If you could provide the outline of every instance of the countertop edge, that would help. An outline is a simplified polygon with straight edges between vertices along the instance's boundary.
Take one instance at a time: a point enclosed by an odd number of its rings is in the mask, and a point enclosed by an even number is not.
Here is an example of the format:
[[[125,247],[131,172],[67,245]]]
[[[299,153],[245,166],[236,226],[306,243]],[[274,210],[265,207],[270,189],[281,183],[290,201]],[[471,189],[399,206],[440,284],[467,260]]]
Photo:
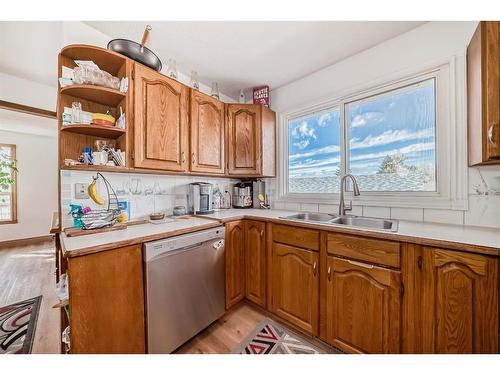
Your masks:
[[[462,251],[479,254],[500,257],[500,248],[472,244],[453,241],[419,237],[408,235],[403,235],[396,232],[388,232],[372,231],[368,229],[360,228],[354,228],[324,225],[280,218],[272,218],[259,216],[255,216],[250,214],[241,214],[228,218],[218,219],[205,217],[201,215],[197,216],[209,219],[216,220],[223,224],[229,222],[241,220],[252,220],[270,222],[278,224],[284,224],[313,229],[322,230],[328,232],[334,232],[375,238],[403,242],[436,247],[442,247],[448,249]]]
[[[85,247],[74,250],[67,250],[64,245],[64,240],[61,241],[61,247],[62,253],[65,258],[72,258],[114,249],[121,247],[130,246],[144,243],[145,242],[153,241],[194,232],[202,230],[216,227],[221,225],[221,221],[215,219],[211,219],[212,221],[205,224],[199,224],[191,227],[164,232],[125,240],[112,242],[92,247]]]

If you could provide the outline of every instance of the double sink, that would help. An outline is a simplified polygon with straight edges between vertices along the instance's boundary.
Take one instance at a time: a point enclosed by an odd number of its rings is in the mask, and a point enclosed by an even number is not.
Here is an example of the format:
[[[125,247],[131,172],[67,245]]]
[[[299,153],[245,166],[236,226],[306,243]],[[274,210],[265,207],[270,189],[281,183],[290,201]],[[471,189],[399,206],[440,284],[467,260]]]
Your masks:
[[[285,219],[319,223],[320,224],[327,224],[344,226],[349,227],[355,227],[387,231],[396,232],[398,229],[398,222],[395,220],[390,220],[378,218],[361,217],[348,215],[344,216],[340,216],[331,214],[317,213],[298,213],[290,216],[282,217],[281,218]]]

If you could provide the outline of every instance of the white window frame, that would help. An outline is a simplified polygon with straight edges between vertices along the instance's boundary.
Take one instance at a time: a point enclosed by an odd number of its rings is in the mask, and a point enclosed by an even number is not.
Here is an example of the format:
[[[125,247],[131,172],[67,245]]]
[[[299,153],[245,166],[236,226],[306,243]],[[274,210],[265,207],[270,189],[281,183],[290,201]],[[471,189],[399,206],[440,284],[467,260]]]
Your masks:
[[[278,145],[278,201],[285,202],[316,203],[336,204],[339,200],[339,194],[323,193],[289,193],[288,188],[288,125],[290,121],[330,109],[340,108],[340,120],[346,122],[345,106],[351,102],[378,95],[432,78],[435,78],[436,108],[436,192],[361,192],[360,196],[353,199],[353,205],[370,206],[428,208],[463,210],[468,209],[467,190],[466,131],[466,110],[460,111],[456,108],[465,108],[465,65],[463,55],[458,64],[455,56],[448,60],[432,64],[428,69],[422,69],[412,73],[398,74],[385,78],[379,83],[347,91],[335,97],[295,110],[279,114]],[[341,173],[346,173],[346,164],[347,124],[341,122],[340,131]],[[455,69],[459,64],[462,69]]]

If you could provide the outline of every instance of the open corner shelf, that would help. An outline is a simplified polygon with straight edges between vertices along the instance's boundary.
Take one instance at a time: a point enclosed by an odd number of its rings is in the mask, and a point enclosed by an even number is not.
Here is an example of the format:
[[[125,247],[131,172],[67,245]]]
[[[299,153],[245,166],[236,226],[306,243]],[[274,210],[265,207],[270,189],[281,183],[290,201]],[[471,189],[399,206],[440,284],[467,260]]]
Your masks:
[[[62,165],[61,168],[63,170],[74,170],[81,171],[102,172],[106,172],[123,173],[130,172],[130,169],[128,167],[116,166],[93,165],[92,165]]]
[[[112,107],[117,107],[120,103],[126,96],[126,93],[121,92],[113,89],[99,86],[91,85],[82,85],[78,84],[64,87],[60,89],[60,93],[70,95],[74,97],[80,98]]]
[[[62,132],[69,132],[98,137],[114,139],[118,138],[123,135],[126,134],[126,130],[118,128],[115,126],[111,126],[83,124],[72,124],[60,127]]]
[[[122,65],[126,62],[126,57],[115,52],[102,48],[94,46],[81,44],[73,44],[65,47],[61,50],[61,54],[66,57],[73,60],[92,60],[102,69],[112,74],[116,74],[120,70]]]

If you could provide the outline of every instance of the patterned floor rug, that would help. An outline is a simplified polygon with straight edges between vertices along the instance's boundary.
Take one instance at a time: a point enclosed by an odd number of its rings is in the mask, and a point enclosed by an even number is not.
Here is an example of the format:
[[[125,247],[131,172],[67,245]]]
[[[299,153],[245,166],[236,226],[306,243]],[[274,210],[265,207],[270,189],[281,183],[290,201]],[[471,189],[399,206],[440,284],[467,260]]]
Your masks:
[[[33,341],[40,304],[42,295],[34,298],[9,305],[0,308],[0,354],[27,354],[31,353]]]
[[[326,352],[310,343],[305,339],[281,326],[275,322],[269,319],[265,319],[258,325],[254,331],[245,338],[233,352],[237,354],[322,354]]]

